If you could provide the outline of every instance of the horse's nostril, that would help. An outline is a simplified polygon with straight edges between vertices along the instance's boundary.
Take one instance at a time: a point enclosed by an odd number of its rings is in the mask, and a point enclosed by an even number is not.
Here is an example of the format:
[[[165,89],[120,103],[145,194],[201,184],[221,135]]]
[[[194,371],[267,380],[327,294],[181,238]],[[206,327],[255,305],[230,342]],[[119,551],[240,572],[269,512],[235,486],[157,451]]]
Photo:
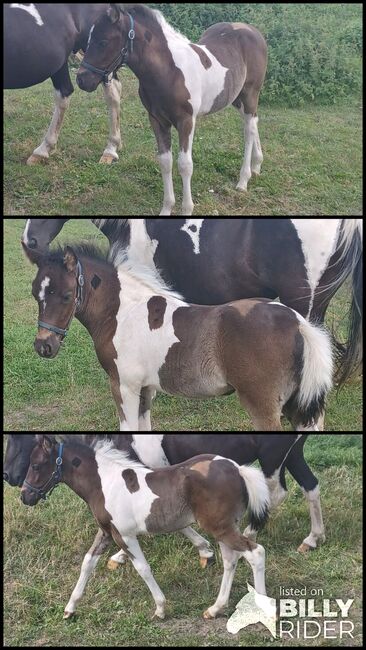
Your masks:
[[[37,240],[35,238],[31,238],[28,242],[28,247],[32,249],[33,249],[37,248],[38,244]]]
[[[9,481],[9,476],[5,471],[3,474],[3,480],[7,482]]]

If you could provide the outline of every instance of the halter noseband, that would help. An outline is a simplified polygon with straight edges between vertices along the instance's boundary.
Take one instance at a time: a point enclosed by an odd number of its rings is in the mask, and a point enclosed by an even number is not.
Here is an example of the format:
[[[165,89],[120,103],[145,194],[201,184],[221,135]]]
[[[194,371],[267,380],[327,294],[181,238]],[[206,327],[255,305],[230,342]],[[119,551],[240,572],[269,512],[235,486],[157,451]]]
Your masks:
[[[50,495],[53,491],[59,484],[62,480],[62,472],[64,443],[59,443],[59,449],[58,456],[56,459],[56,469],[52,474],[50,478],[41,488],[37,488],[31,485],[28,481],[24,480],[24,486],[26,487],[32,492],[38,495],[41,499],[46,500],[48,495]]]
[[[135,22],[133,17],[129,12],[128,14],[130,21],[130,27],[127,44],[121,51],[119,55],[107,69],[100,69],[86,62],[84,58],[80,66],[102,77],[102,80],[105,85],[109,85],[111,75],[122,67],[127,64],[128,58],[133,52],[134,41],[136,37],[135,26]]]
[[[66,328],[60,328],[54,325],[49,324],[40,320],[38,322],[38,327],[52,332],[61,336],[64,338],[66,337],[72,320],[76,312],[80,307],[82,303],[84,298],[83,289],[85,285],[85,278],[82,266],[80,261],[78,259],[76,268],[77,270],[77,292],[75,300],[75,305]]]

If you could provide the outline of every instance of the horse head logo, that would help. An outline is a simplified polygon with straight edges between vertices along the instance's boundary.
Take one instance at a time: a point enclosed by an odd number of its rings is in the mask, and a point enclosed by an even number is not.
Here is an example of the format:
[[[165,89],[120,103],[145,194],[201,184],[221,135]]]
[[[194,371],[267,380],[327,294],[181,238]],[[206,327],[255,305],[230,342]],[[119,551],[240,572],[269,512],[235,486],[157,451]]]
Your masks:
[[[248,592],[237,605],[236,610],[227,623],[227,631],[232,634],[237,634],[240,630],[245,628],[252,624],[261,623],[269,630],[274,638],[276,638],[276,600],[263,595],[259,594],[248,583]]]

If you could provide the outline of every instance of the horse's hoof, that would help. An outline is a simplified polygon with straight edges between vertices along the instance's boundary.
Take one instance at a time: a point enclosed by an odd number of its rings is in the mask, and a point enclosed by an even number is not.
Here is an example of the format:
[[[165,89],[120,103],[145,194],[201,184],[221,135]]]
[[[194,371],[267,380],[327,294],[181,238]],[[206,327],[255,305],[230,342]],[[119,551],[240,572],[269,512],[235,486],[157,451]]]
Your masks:
[[[298,552],[304,555],[305,555],[310,551],[316,550],[314,548],[309,545],[305,543],[302,543],[298,549]]]
[[[47,163],[49,159],[33,154],[28,158],[27,163],[28,166],[33,166]]]
[[[109,165],[111,165],[117,162],[118,162],[118,158],[117,158],[114,156],[109,154],[107,155],[103,155],[100,160],[100,164]]]
[[[111,571],[115,571],[119,569],[122,565],[118,562],[111,559],[110,559],[107,564],[107,568]]]
[[[200,560],[200,564],[202,569],[206,569],[209,566],[215,564],[216,560],[214,555],[212,556],[207,558],[201,557]]]
[[[166,615],[164,614],[166,613],[159,613],[155,612],[151,619],[152,621],[156,621],[165,620]]]
[[[65,611],[64,613],[63,620],[69,620],[75,617],[75,612],[69,612]]]
[[[216,617],[212,615],[209,610],[206,610],[203,614],[204,621],[205,620],[214,620],[215,618]]]
[[[236,186],[236,190],[243,193],[247,193],[248,192],[248,188],[244,186],[238,185]]]

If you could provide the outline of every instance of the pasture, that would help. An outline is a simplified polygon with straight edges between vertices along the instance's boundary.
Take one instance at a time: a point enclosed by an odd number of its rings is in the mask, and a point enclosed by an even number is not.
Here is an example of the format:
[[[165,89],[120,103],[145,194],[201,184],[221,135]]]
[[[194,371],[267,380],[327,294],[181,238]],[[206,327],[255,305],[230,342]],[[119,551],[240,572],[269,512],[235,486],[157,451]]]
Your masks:
[[[29,89],[4,91],[4,214],[8,216],[32,215],[37,216],[116,216],[157,215],[161,207],[162,193],[161,173],[156,157],[156,145],[147,114],[138,96],[138,82],[130,70],[124,70],[120,75],[123,84],[121,121],[123,146],[119,162],[111,167],[100,166],[98,162],[106,143],[108,128],[107,109],[103,100],[101,87],[91,96],[76,89],[61,134],[58,148],[47,165],[32,167],[25,166],[26,159],[40,143],[51,119],[53,107],[52,81]],[[351,97],[328,106],[307,105],[301,108],[290,108],[260,104],[260,131],[265,157],[262,176],[251,181],[247,194],[236,191],[243,154],[243,130],[240,116],[233,108],[199,120],[193,154],[195,168],[192,188],[196,206],[195,215],[214,216],[270,215],[275,216],[362,215],[361,173],[362,149],[360,100]],[[178,209],[182,199],[181,180],[175,163],[174,176]],[[177,154],[177,138],[174,132],[174,153]]]
[[[210,623],[201,619],[201,614],[218,589],[223,572],[217,556],[217,563],[204,571],[200,568],[196,551],[178,534],[142,539],[142,547],[157,579],[168,600],[168,616],[165,622],[151,622],[153,609],[150,594],[130,563],[112,574],[106,569],[107,555],[101,560],[95,576],[90,583],[76,619],[68,622],[62,622],[63,609],[76,582],[83,557],[94,536],[96,526],[85,504],[65,486],[61,486],[47,501],[32,509],[21,505],[18,489],[6,485],[4,497],[4,582],[5,594],[4,617],[4,646],[103,647],[144,646],[163,647],[239,647],[264,646],[283,647],[284,640],[272,640],[269,632],[261,626],[250,627],[233,637],[227,633],[225,617]],[[267,550],[267,585],[269,595],[278,599],[281,588],[322,589],[326,598],[355,599],[349,617],[355,625],[354,639],[300,639],[284,641],[288,646],[323,647],[362,646],[362,435],[337,435],[311,434],[305,449],[307,461],[320,480],[323,510],[328,540],[320,549],[304,557],[296,552],[297,545],[309,531],[308,507],[298,487],[290,479],[288,499],[272,517],[260,540]],[[246,584],[251,572],[246,563],[241,561],[236,575],[229,611],[230,615],[247,590]]]
[[[31,284],[36,272],[24,258],[20,244],[20,239],[25,223],[24,219],[5,219],[5,335],[4,339],[5,359],[5,431],[117,431],[118,421],[107,378],[98,362],[90,336],[76,320],[74,322],[64,347],[57,359],[50,361],[40,359],[33,349],[37,318],[37,306],[31,294]],[[154,429],[160,431],[241,431],[252,429],[249,420],[235,396],[204,401],[171,398],[166,396],[158,396],[152,411]],[[356,378],[338,394],[334,391],[328,404],[326,426],[329,431],[362,431],[362,403],[361,380]],[[68,222],[59,240],[65,242],[80,241],[85,238],[105,240],[87,220]],[[330,306],[328,323],[342,332],[349,295],[345,287]]]

